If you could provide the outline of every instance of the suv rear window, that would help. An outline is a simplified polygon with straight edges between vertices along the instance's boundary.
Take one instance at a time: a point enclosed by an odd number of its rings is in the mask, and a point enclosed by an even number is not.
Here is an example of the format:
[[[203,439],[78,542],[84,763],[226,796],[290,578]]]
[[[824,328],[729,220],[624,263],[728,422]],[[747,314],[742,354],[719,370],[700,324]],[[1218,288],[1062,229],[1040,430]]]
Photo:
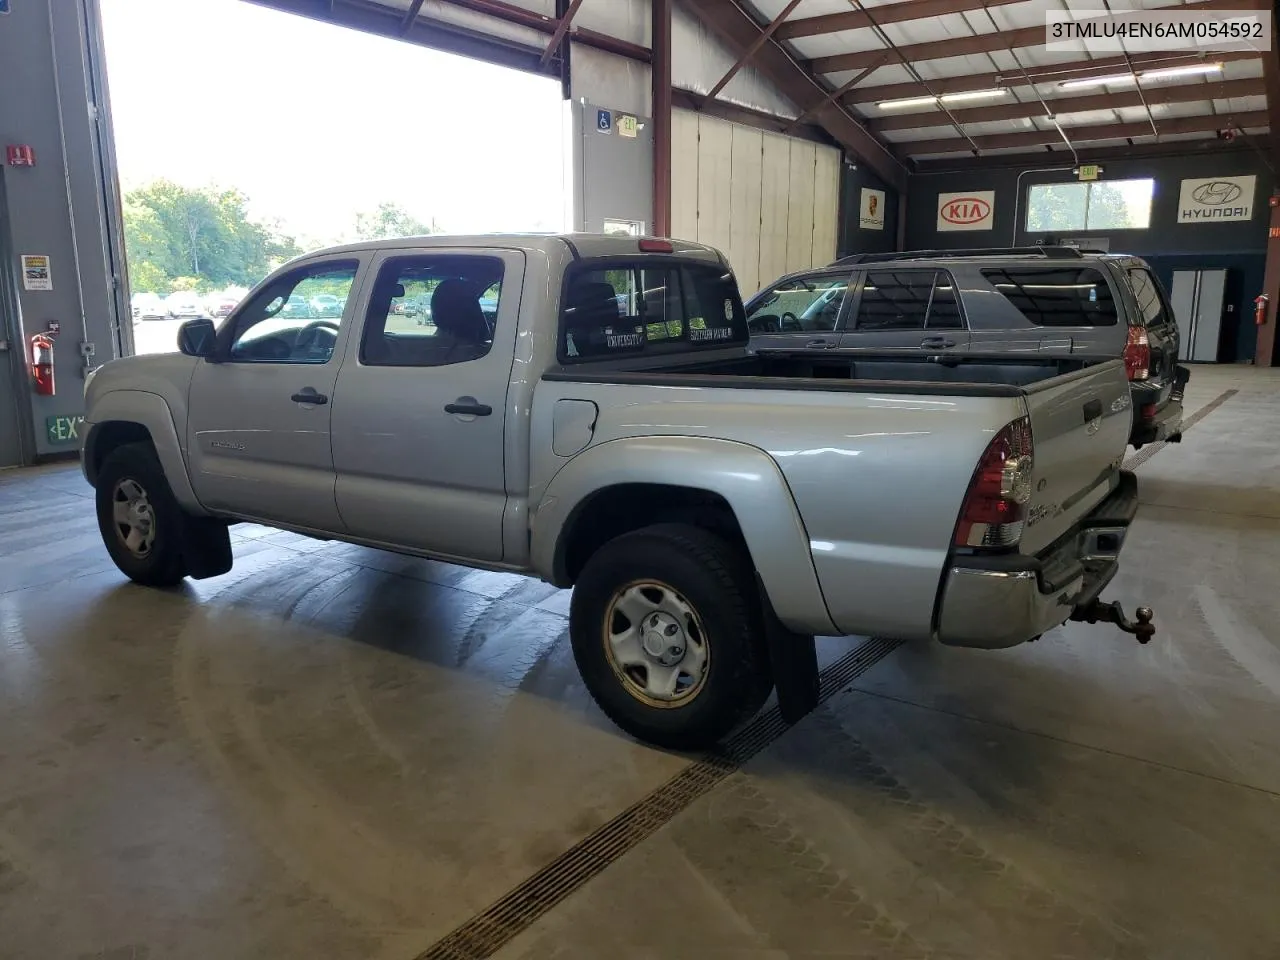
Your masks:
[[[984,278],[1034,325],[1052,327],[1110,326],[1117,324],[1118,312],[1107,279],[1100,270],[1089,267],[1056,267],[1052,268],[1015,266],[1006,268],[988,268],[981,271]]]
[[[732,274],[718,266],[653,258],[641,261],[596,262],[572,271],[566,284],[561,312],[559,355],[562,363],[656,351],[664,352],[745,344],[748,336],[743,306]]]
[[[1143,324],[1148,327],[1160,326],[1169,322],[1171,313],[1158,283],[1146,268],[1129,268],[1126,273],[1141,315]]]

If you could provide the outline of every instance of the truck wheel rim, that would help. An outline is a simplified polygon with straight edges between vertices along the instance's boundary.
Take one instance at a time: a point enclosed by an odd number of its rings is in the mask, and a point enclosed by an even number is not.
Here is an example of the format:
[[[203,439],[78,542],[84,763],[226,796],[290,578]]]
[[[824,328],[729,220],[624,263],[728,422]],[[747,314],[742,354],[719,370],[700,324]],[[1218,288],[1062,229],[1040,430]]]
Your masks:
[[[603,639],[606,656],[616,676],[630,695],[649,706],[660,708],[683,706],[696,698],[703,688],[710,664],[709,643],[699,615],[690,603],[671,586],[657,581],[635,581],[615,591],[606,610],[603,625]]]
[[[126,478],[117,482],[113,490],[112,517],[117,536],[124,547],[135,557],[141,559],[148,557],[153,547],[156,531],[155,513],[144,488],[135,480]]]

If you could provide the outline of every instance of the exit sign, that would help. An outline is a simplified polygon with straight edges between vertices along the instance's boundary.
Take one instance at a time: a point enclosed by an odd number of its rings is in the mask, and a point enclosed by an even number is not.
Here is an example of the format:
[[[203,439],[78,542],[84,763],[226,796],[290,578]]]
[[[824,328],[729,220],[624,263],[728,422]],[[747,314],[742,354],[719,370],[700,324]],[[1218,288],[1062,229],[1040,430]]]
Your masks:
[[[1078,177],[1080,181],[1093,181],[1099,178],[1101,171],[1101,166],[1094,164],[1080,165],[1078,169]]]
[[[51,444],[57,444],[80,443],[80,428],[84,422],[84,415],[58,415],[46,417],[47,440]]]

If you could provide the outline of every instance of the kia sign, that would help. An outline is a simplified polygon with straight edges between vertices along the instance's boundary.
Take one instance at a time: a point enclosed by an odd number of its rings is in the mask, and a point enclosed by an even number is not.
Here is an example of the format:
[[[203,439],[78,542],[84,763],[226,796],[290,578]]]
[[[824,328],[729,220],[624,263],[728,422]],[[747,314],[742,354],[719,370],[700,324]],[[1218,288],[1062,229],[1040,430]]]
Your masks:
[[[1189,223],[1248,221],[1252,219],[1256,180],[1256,176],[1247,176],[1194,179],[1181,181],[1177,223]]]
[[[995,198],[995,191],[976,191],[964,193],[940,193],[938,199],[937,228],[939,232],[992,230],[994,223],[993,219]]]

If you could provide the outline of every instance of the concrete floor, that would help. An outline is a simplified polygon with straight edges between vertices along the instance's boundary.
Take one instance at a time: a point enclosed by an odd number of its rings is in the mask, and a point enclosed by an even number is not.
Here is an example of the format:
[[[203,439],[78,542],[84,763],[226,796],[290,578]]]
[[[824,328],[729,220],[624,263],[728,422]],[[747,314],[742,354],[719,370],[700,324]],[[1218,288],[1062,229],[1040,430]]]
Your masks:
[[[575,676],[566,636],[566,595],[533,581],[419,561],[257,528],[235,528],[237,565],[231,574],[164,594],[128,585],[98,542],[89,489],[73,467],[0,474],[0,958],[417,958],[435,942],[692,762],[627,741],[596,712]],[[1280,375],[1248,368],[1195,368],[1189,411],[1234,388],[1240,391],[1191,430],[1184,444],[1162,449],[1141,466],[1143,506],[1112,595],[1155,606],[1160,634],[1147,648],[1106,627],[1072,625],[1013,651],[984,652],[904,645],[522,932],[496,955],[503,958],[656,957],[1276,958],[1280,949],[1280,594]],[[855,643],[826,642],[827,660]]]

